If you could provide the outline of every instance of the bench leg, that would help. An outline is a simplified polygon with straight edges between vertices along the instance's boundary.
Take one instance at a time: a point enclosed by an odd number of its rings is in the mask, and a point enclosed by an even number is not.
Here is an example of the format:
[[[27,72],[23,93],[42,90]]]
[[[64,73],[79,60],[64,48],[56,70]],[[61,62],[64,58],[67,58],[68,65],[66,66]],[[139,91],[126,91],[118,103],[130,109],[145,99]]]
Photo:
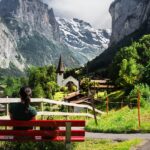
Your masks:
[[[71,143],[65,143],[65,149],[67,150],[71,150]]]
[[[71,122],[66,122],[66,132],[65,145],[66,150],[71,150]]]

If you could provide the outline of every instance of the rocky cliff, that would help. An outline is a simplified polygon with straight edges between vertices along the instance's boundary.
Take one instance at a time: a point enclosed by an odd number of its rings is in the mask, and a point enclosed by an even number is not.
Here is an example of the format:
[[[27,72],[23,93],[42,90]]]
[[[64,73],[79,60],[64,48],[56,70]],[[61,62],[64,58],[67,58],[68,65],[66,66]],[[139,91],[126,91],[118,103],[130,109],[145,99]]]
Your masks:
[[[110,8],[110,12],[112,17],[112,32],[110,45],[114,44],[120,41],[121,40],[126,36],[132,33],[138,29],[143,25],[143,23],[147,22],[147,29],[144,30],[150,30],[150,0],[116,0],[111,4]]]
[[[1,22],[1,21],[0,19],[0,43],[1,41],[0,46],[0,67],[4,69],[5,68],[9,68],[10,64],[13,64],[18,67],[19,70],[23,71],[25,67],[24,62],[25,64],[25,62],[21,54],[18,53],[17,48],[17,44],[13,36],[10,32],[8,28]]]
[[[3,20],[7,25],[13,34],[16,39],[19,40],[21,37],[25,37],[32,36],[34,32],[38,32],[40,34],[46,37],[48,38],[46,39],[54,39],[59,41],[59,30],[58,25],[55,19],[54,14],[52,9],[49,10],[47,5],[43,3],[39,0],[1,0],[0,5],[0,15],[3,19]]]
[[[31,65],[40,66],[51,64],[57,64],[60,54],[64,55],[64,61],[66,66],[71,67],[76,67],[80,65],[76,58],[73,55],[69,48],[64,44],[60,42],[60,35],[59,26],[55,18],[54,14],[53,9],[49,9],[48,6],[39,0],[0,0],[0,16],[1,20],[0,29],[0,58],[1,56],[0,65],[0,69],[9,69],[13,66],[21,71],[22,71],[27,67]]]

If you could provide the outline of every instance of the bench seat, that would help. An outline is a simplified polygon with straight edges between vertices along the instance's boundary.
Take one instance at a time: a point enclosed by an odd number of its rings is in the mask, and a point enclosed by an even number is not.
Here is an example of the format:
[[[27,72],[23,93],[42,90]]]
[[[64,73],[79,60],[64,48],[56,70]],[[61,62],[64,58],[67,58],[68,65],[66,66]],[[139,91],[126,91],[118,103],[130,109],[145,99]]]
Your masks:
[[[25,121],[5,120],[0,120],[0,141],[62,141],[79,142],[84,141],[85,135],[85,131],[84,129],[85,125],[85,121],[81,120],[37,120]],[[13,130],[13,127],[19,127],[33,127],[33,129],[25,130]],[[75,129],[71,128],[74,127],[75,127]],[[63,130],[62,128],[63,126]]]

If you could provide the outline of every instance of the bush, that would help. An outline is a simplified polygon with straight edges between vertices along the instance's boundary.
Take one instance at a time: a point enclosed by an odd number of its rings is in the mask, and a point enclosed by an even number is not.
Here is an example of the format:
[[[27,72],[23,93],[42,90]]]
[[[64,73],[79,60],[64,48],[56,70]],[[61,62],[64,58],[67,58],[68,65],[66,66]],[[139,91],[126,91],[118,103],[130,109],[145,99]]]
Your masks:
[[[68,92],[68,87],[64,86],[62,87],[61,87],[60,91],[64,92]]]
[[[72,86],[71,89],[72,93],[73,92],[77,91],[77,87],[76,86]]]
[[[63,143],[61,142],[54,142],[56,143],[52,142],[25,142],[21,143],[17,142],[9,143],[11,142],[3,142],[2,144],[1,142],[0,149],[3,150],[57,150],[62,149],[60,150],[65,150],[65,147]]]

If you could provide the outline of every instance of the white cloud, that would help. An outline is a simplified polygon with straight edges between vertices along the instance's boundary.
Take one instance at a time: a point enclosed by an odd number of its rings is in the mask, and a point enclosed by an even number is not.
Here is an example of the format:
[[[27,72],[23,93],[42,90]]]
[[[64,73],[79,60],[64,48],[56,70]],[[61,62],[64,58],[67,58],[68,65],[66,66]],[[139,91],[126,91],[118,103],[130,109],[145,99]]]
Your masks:
[[[49,6],[50,8],[51,6],[54,10],[55,15],[58,16],[66,17],[71,18],[78,18],[86,21],[90,23],[94,26],[98,28],[110,28],[111,26],[111,17],[109,13],[109,7],[111,3],[114,0],[42,0],[45,2],[50,5]]]

